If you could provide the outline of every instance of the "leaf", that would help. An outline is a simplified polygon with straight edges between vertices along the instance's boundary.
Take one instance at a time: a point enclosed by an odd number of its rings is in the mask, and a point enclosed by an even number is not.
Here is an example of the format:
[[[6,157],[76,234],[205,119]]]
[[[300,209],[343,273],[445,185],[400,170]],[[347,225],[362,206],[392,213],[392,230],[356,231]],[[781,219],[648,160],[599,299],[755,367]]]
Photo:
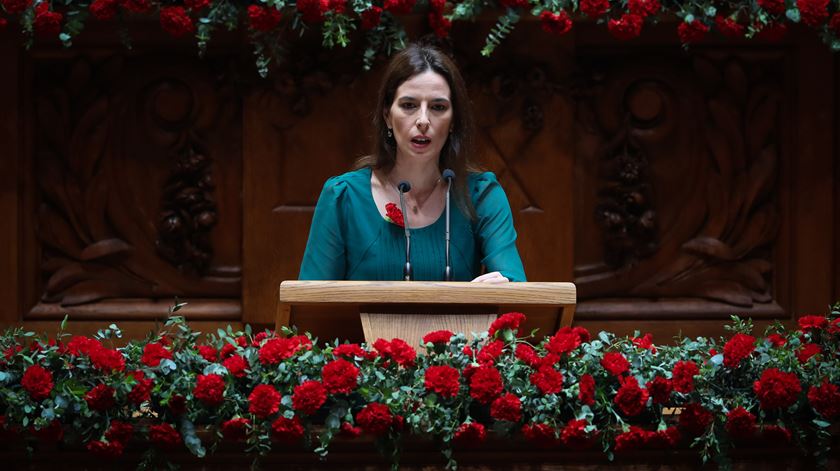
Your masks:
[[[718,239],[706,236],[699,236],[684,243],[681,248],[687,252],[696,255],[717,260],[731,261],[735,259],[732,249],[726,244]]]
[[[122,240],[114,238],[98,241],[89,245],[83,249],[80,255],[81,260],[86,261],[96,260],[114,256],[129,254],[133,249],[133,247]]]
[[[185,446],[196,456],[200,458],[204,457],[206,453],[201,441],[196,434],[194,425],[188,418],[183,417],[181,421],[181,432]]]

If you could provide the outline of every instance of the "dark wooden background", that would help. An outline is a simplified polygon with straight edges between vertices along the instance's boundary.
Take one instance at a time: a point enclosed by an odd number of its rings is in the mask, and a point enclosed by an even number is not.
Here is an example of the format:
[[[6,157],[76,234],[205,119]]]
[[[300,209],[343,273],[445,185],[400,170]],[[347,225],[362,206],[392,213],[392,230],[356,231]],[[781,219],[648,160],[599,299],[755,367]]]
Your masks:
[[[659,342],[681,332],[688,336],[718,334],[731,314],[750,315],[760,325],[824,311],[839,296],[840,218],[840,176],[835,139],[838,128],[838,58],[810,32],[796,30],[780,43],[709,41],[684,52],[677,43],[674,23],[649,28],[638,41],[616,42],[601,25],[581,24],[562,39],[543,34],[537,21],[524,21],[489,60],[477,55],[493,19],[455,27],[455,53],[468,82],[480,128],[481,162],[499,176],[512,205],[526,273],[531,281],[575,281],[579,291],[578,322],[594,330],[653,332]],[[323,51],[306,37],[290,50],[290,58],[265,81],[256,77],[249,47],[237,37],[220,38],[205,59],[197,59],[193,44],[168,39],[153,26],[136,25],[134,49],[125,51],[111,29],[87,32],[70,50],[47,44],[25,52],[12,32],[0,37],[0,202],[0,322],[53,332],[67,312],[72,330],[89,332],[115,321],[130,335],[143,335],[177,298],[190,303],[183,312],[199,331],[229,324],[271,325],[279,282],[296,277],[316,199],[325,178],[346,171],[370,146],[370,119],[381,66],[363,73],[358,50]]]

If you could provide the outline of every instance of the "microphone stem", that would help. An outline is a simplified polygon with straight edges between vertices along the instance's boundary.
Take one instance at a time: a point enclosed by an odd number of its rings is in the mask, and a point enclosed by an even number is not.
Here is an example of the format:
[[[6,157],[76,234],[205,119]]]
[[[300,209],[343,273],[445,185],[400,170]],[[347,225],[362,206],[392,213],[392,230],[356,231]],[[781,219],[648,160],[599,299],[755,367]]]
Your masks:
[[[445,259],[446,263],[445,270],[445,281],[452,281],[452,271],[450,263],[450,195],[452,180],[453,179],[447,178],[448,184],[445,199],[445,215],[446,219],[445,232]]]
[[[405,202],[404,193],[400,187],[399,189],[400,203],[403,216],[404,229],[406,244],[406,262],[404,268],[404,281],[411,281],[412,275],[412,270],[410,262],[410,234],[408,218]]]

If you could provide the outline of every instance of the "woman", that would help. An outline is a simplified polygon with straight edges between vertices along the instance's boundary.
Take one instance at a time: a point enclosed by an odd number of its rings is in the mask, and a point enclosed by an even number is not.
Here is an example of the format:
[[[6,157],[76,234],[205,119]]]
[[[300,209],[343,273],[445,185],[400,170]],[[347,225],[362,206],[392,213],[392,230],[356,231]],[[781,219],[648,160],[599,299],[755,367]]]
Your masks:
[[[445,168],[453,170],[450,245],[450,255],[454,281],[497,283],[525,280],[524,270],[515,243],[516,236],[509,204],[503,190],[491,172],[479,173],[469,160],[474,153],[474,124],[464,81],[454,64],[444,53],[430,46],[411,45],[393,57],[387,69],[379,92],[374,124],[377,140],[373,154],[358,160],[356,170],[327,180],[317,203],[299,278],[314,280],[348,279],[359,280],[402,280],[406,256],[403,218],[407,221],[411,236],[411,266],[414,280],[443,280],[445,267],[445,199],[447,185],[440,176]],[[410,183],[410,191],[404,193],[407,216],[401,214],[398,186],[403,180]],[[489,273],[481,274],[483,265]]]

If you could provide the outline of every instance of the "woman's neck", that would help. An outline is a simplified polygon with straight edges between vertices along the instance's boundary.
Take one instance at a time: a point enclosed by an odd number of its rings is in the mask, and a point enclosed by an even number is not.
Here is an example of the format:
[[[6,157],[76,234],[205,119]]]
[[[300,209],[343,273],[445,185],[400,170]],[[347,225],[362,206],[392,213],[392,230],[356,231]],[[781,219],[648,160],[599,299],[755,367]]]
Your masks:
[[[440,171],[436,163],[424,162],[406,163],[398,160],[387,176],[392,182],[397,183],[403,180],[409,181],[413,187],[423,191],[435,187],[440,179]]]

